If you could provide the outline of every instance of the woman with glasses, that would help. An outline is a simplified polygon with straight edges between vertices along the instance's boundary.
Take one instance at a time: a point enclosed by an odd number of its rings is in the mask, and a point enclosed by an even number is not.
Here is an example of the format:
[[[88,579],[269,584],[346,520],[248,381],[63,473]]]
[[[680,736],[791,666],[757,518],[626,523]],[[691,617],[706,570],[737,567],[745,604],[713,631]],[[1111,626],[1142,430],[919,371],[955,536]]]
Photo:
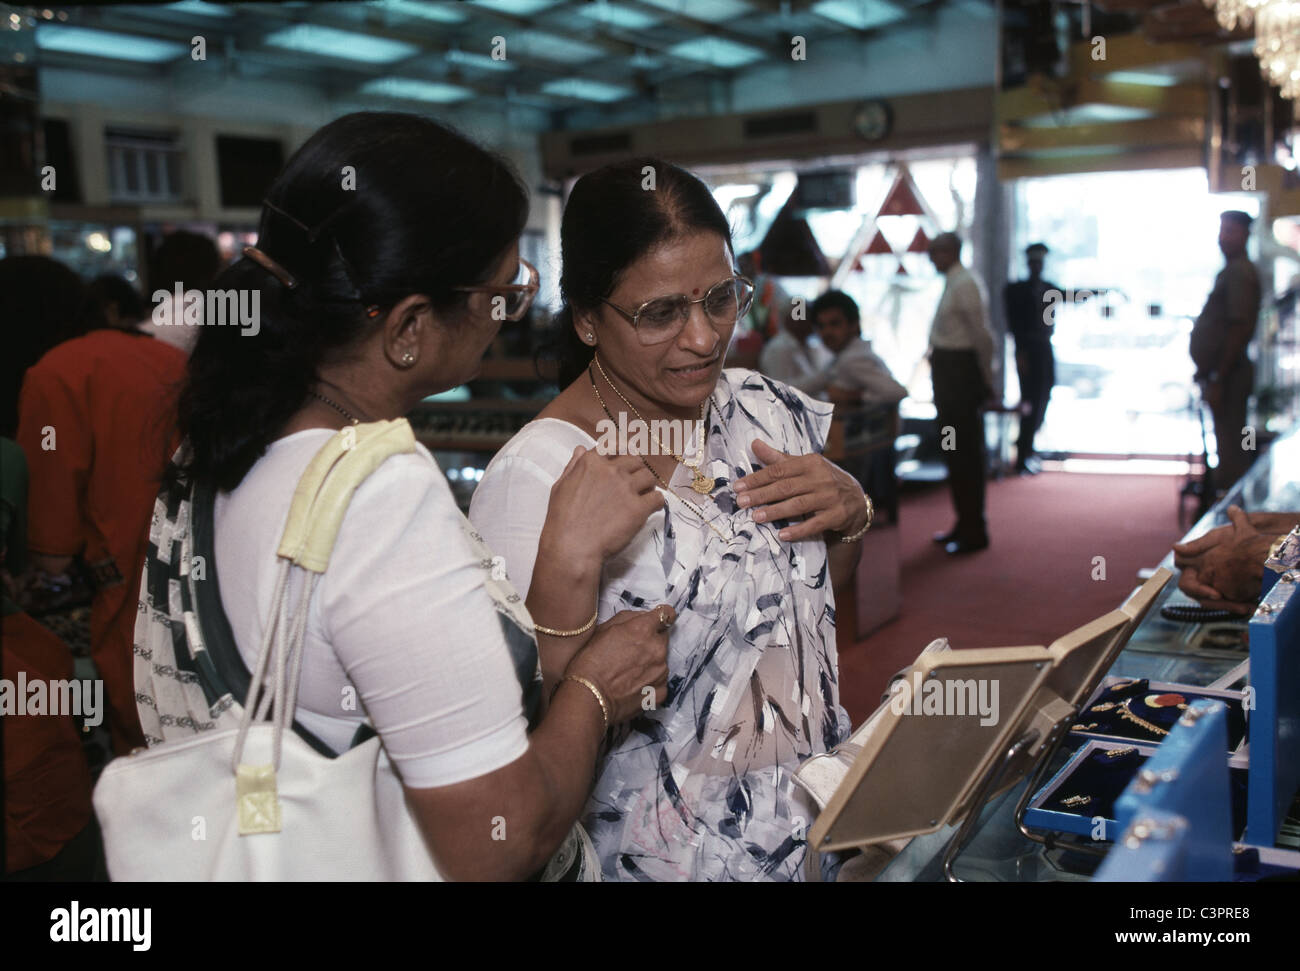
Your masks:
[[[832,408],[753,371],[722,368],[736,322],[749,308],[754,287],[737,272],[727,222],[706,186],[690,173],[655,159],[634,159],[583,176],[573,187],[562,222],[561,394],[492,460],[474,494],[470,519],[504,559],[508,574],[536,619],[546,690],[553,690],[594,624],[624,609],[667,601],[678,616],[669,640],[668,698],[660,704],[646,694],[638,716],[609,732],[585,820],[607,880],[798,880],[815,808],[791,782],[800,762],[841,742],[850,726],[839,701],[832,584],[850,575],[871,515],[870,502],[853,479],[821,456]],[[650,487],[657,498],[631,534],[615,511],[630,493]],[[565,498],[554,486],[574,476],[585,485]]]
[[[148,742],[154,746],[234,724],[272,609],[277,550],[297,484],[321,448],[351,426],[401,418],[425,397],[471,380],[504,319],[521,319],[537,291],[537,271],[517,256],[528,203],[517,177],[502,161],[431,120],[399,113],[357,113],[331,122],[305,142],[267,193],[257,243],[217,281],[216,288],[257,294],[261,328],[204,327],[193,352],[178,414],[184,444],[155,506],[136,637],[136,699]],[[449,486],[427,449],[420,447],[385,459],[351,495],[326,568],[309,602],[294,729],[323,755],[338,755],[377,731],[442,876],[453,879],[510,879],[597,876],[576,820],[590,790],[598,746],[607,728],[639,712],[646,691],[663,698],[666,633],[674,611],[655,600],[611,618],[566,665],[561,690],[543,698],[532,621],[455,504]],[[607,529],[633,529],[650,499],[628,486]],[[570,475],[555,485],[558,502],[581,503],[586,483]]]

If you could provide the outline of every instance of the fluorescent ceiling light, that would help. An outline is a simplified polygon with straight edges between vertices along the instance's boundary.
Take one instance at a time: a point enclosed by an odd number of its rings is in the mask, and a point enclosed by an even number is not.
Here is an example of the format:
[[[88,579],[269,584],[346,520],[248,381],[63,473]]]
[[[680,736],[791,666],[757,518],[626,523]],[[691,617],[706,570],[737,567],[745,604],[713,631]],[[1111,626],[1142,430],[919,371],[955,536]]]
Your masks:
[[[1031,128],[1055,127],[1085,123],[1112,122],[1138,120],[1153,117],[1155,113],[1150,110],[1127,106],[1104,104],[1082,104],[1060,111],[1053,115],[1037,116],[1023,121],[1021,125]],[[1070,150],[1082,153],[1086,152],[1085,147],[1081,146]]]
[[[856,29],[865,30],[894,22],[903,19],[905,14],[891,4],[878,0],[822,0],[812,5],[811,10],[818,15]]]
[[[628,59],[628,67],[632,67],[639,71],[652,71],[656,68],[663,67],[664,61],[662,57],[656,57],[652,54],[648,54],[643,51],[638,51]]]
[[[363,94],[387,97],[397,99],[441,103],[452,103],[473,97],[474,92],[466,88],[438,81],[390,77],[372,80],[361,86],[359,90]]]
[[[266,35],[263,42],[270,46],[302,53],[334,57],[369,63],[389,63],[409,57],[420,51],[415,45],[383,38],[369,36],[362,33],[308,24],[298,24]]]
[[[512,49],[521,51],[527,56],[532,58],[570,63],[581,63],[605,57],[605,51],[599,47],[557,35],[533,30],[529,30],[515,36],[507,36],[507,58]]]
[[[468,0],[473,5],[515,16],[529,16],[556,5],[560,0]]]
[[[444,23],[463,23],[468,16],[459,8],[460,4],[441,2],[426,2],[426,0],[370,0],[366,5],[401,15]]]
[[[718,67],[738,67],[764,58],[764,53],[758,49],[721,38],[704,36],[681,42],[669,48],[667,52],[675,56],[708,64]]]
[[[467,67],[495,71],[510,71],[516,67],[506,59],[497,60],[486,54],[452,49],[443,56],[446,61]],[[507,56],[509,52],[507,47]]]
[[[1179,78],[1169,74],[1154,72],[1130,71],[1118,71],[1107,75],[1105,80],[1113,82],[1148,86],[1165,87],[1173,86],[1179,83]]]
[[[608,3],[599,0],[599,2],[583,4],[578,11],[582,16],[597,22],[616,27],[628,29],[644,29],[652,26],[659,22],[657,18],[642,10],[631,7]]]
[[[641,0],[642,3],[694,19],[715,23],[734,20],[753,13],[753,8],[742,0]]]
[[[36,46],[43,50],[96,56],[115,59],[149,63],[161,63],[173,60],[188,53],[188,45],[152,38],[88,28],[40,24],[37,29]]]
[[[634,92],[628,88],[603,82],[577,78],[567,78],[548,82],[542,86],[541,91],[545,94],[605,103],[615,102],[631,96]]]
[[[173,12],[203,16],[225,18],[233,16],[233,12],[226,6],[201,0],[181,0],[166,5],[165,9]]]

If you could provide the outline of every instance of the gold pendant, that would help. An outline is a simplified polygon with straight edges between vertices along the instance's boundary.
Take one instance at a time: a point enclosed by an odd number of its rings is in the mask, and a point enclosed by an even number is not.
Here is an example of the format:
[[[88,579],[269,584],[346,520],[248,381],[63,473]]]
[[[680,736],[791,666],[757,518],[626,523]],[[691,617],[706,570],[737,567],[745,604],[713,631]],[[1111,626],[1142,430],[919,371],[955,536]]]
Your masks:
[[[692,483],[692,488],[698,493],[702,495],[708,495],[715,489],[715,479],[704,475],[696,469]]]

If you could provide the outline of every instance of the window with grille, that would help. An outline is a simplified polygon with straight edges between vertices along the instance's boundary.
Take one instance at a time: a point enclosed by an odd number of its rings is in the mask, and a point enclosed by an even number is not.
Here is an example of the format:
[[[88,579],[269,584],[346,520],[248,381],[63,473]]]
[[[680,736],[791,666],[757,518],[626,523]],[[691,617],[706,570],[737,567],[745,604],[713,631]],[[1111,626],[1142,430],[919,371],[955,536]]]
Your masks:
[[[107,155],[110,196],[113,202],[183,202],[181,174],[183,156],[178,135],[174,133],[114,128],[108,128],[105,137]]]

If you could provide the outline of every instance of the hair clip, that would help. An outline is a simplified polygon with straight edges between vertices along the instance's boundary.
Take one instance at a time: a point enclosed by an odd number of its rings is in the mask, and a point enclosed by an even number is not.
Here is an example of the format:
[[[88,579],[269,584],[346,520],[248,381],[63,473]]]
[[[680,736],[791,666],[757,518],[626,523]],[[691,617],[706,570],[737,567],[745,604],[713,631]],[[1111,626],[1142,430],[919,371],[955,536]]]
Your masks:
[[[270,256],[254,246],[245,246],[242,251],[243,255],[257,263],[263,269],[275,277],[289,290],[295,289],[298,284],[294,277]]]

